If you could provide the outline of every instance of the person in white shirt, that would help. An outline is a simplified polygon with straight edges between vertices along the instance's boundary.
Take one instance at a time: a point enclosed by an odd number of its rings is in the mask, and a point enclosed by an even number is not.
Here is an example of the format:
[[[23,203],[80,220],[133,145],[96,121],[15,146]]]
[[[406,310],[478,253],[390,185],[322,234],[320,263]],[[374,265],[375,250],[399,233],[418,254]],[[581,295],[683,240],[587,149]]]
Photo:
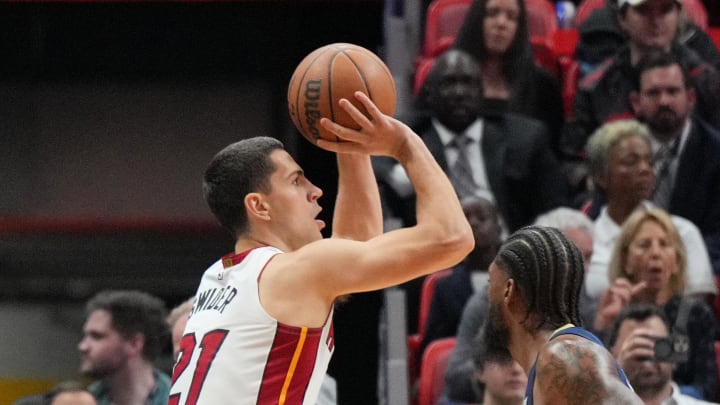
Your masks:
[[[585,282],[586,291],[592,298],[599,298],[610,286],[607,270],[615,243],[620,233],[621,226],[631,213],[638,209],[648,209],[654,206],[649,200],[653,192],[656,178],[653,167],[650,136],[647,127],[635,120],[620,120],[603,125],[591,136],[586,147],[592,179],[595,187],[604,193],[607,202],[595,222],[593,253]],[[702,235],[693,223],[684,218],[673,215],[671,217],[687,250],[687,264],[688,278],[685,295],[713,295],[717,293],[709,257]]]

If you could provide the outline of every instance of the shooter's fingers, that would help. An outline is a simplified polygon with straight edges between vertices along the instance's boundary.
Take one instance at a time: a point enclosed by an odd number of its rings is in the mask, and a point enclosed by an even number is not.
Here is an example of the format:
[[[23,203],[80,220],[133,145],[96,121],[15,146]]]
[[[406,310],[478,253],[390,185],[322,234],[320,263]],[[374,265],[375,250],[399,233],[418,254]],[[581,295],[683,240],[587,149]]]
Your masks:
[[[326,141],[321,138],[316,140],[316,145],[320,146],[325,149],[333,151],[338,151],[338,145],[344,144],[362,139],[364,135],[358,131],[338,124],[327,118],[321,118],[320,124],[323,128],[332,133],[342,140],[344,142]],[[342,149],[347,151],[347,148]],[[330,145],[335,144],[337,145]]]

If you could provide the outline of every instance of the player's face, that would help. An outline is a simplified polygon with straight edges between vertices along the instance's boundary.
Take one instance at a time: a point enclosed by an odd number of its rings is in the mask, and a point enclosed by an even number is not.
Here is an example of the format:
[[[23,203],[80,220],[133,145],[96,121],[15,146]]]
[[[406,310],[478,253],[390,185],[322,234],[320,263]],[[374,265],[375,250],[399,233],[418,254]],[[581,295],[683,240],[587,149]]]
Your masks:
[[[88,392],[79,391],[73,392],[69,391],[67,392],[63,392],[54,397],[50,405],[97,405],[97,402],[93,396],[93,395]]]
[[[502,358],[512,359],[512,357],[509,351],[510,339],[510,332],[503,312],[502,305],[504,287],[507,280],[507,276],[494,262],[490,264],[489,273],[489,288],[488,292],[489,306],[488,318],[483,329],[484,337],[484,341],[487,345],[487,351]]]
[[[677,31],[679,19],[679,7],[674,0],[647,0],[641,5],[634,7],[628,7],[625,15],[620,18],[621,25],[628,35],[632,42],[642,49],[647,50],[651,49],[664,50],[669,50]]]
[[[305,176],[301,168],[286,151],[278,149],[271,154],[271,158],[276,167],[276,171],[271,176],[271,190],[264,201],[270,205],[270,214],[274,229],[281,233],[283,239],[291,250],[297,249],[311,242],[322,238],[321,230],[325,227],[325,222],[316,218],[322,210],[318,203],[318,199],[322,196],[322,190],[310,182]]]
[[[517,0],[489,0],[486,4],[486,12],[483,24],[485,46],[489,54],[500,56],[505,54],[510,47],[516,35],[519,23],[520,9]]]
[[[637,116],[648,125],[656,135],[677,135],[684,125],[694,103],[694,90],[686,88],[680,66],[673,65],[666,67],[658,67],[644,72],[640,79],[640,88],[634,106]]]
[[[478,379],[484,384],[486,394],[496,400],[492,403],[515,404],[520,404],[523,400],[527,383],[527,377],[525,372],[517,361],[512,360],[508,362],[500,362],[490,361],[486,362],[483,370],[479,372]]]
[[[639,228],[637,233],[631,241],[627,249],[625,269],[635,282],[646,281],[648,291],[661,291],[670,288],[670,277],[679,271],[677,265],[677,251],[673,241],[663,227],[654,220],[646,220]]]
[[[642,138],[638,136],[627,136],[611,149],[608,164],[608,172],[603,186],[609,199],[623,199],[628,201],[628,205],[637,205],[642,201],[649,198],[655,186],[655,175],[652,166],[652,155],[649,144]]]
[[[96,310],[90,314],[85,323],[83,329],[83,337],[78,345],[78,349],[80,353],[81,361],[80,371],[95,378],[107,376],[122,367],[128,356],[128,351],[130,348],[130,343],[121,336],[112,326],[111,321],[112,317],[110,313],[104,310]]]

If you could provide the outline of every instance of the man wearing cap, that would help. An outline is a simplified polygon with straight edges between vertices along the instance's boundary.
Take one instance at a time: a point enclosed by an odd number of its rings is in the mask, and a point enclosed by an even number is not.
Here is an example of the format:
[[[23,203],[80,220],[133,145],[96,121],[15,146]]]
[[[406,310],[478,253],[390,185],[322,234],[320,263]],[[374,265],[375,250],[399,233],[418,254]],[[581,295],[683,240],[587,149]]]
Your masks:
[[[696,113],[714,126],[720,126],[720,116],[718,108],[720,101],[720,75],[714,67],[699,57],[697,53],[680,43],[678,32],[681,16],[681,0],[618,0],[617,10],[619,23],[628,38],[626,45],[619,49],[615,55],[604,62],[594,71],[588,74],[580,81],[574,102],[572,119],[566,126],[563,136],[563,145],[567,153],[579,156],[589,135],[603,123],[621,118],[629,118],[633,116],[629,95],[633,88],[633,79],[636,64],[643,57],[653,51],[671,52],[690,74],[697,92]]]

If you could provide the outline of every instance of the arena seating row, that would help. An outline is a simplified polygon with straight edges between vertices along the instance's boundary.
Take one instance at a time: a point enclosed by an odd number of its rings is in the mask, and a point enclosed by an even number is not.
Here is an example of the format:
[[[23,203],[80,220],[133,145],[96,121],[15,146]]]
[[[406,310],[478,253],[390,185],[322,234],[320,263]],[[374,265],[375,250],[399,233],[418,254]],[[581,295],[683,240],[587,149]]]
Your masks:
[[[565,29],[559,28],[553,3],[548,0],[525,0],[528,12],[528,19],[532,50],[537,63],[558,77],[561,83],[566,114],[569,118],[572,113],[572,104],[579,72],[578,64],[572,59],[578,39],[577,25],[583,21],[596,9],[603,6],[605,0],[583,0],[578,7],[574,28]],[[416,61],[413,89],[416,95],[436,57],[451,46],[472,0],[435,0],[428,6],[422,50]],[[720,27],[708,27],[708,16],[701,0],[682,0],[685,12],[696,24],[707,32],[720,49]]]

